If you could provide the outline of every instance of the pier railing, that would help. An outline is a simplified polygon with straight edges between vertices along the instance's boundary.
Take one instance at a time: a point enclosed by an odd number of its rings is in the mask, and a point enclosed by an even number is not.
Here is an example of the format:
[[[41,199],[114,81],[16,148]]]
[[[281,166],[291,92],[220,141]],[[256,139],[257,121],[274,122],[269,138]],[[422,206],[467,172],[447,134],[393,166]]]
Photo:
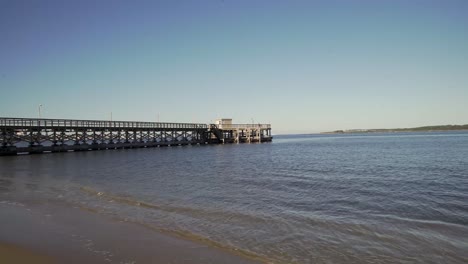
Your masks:
[[[53,119],[18,118],[4,118],[0,117],[0,127],[53,127],[76,128],[102,128],[106,127],[113,128],[172,128],[195,129],[207,129],[209,125],[198,123],[176,123],[154,122],[123,121],[88,120]]]
[[[233,129],[269,129],[271,128],[271,124],[223,124],[218,126],[222,129],[228,129],[226,130]]]

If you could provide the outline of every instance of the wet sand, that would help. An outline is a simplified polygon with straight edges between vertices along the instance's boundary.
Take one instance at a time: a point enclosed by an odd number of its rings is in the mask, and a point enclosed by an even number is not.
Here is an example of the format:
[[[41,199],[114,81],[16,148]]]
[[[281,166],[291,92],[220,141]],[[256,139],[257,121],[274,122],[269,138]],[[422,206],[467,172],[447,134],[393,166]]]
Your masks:
[[[113,219],[107,216],[87,211],[76,207],[72,208],[54,204],[46,204],[30,206],[16,203],[2,202],[0,206],[0,263],[143,263],[261,263],[253,259],[249,259],[234,252],[216,248],[196,242],[161,233],[137,224]]]
[[[15,245],[0,243],[0,263],[28,264],[33,263],[37,264],[41,264],[58,263],[54,258],[35,252],[32,250],[20,247]]]

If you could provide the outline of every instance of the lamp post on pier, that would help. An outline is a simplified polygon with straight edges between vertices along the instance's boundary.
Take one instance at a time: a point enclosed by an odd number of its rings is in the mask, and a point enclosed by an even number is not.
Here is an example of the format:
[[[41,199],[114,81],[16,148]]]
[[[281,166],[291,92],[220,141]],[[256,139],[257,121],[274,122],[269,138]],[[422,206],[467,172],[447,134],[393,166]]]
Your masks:
[[[38,106],[38,111],[39,119],[41,119],[42,118],[41,113],[41,109],[43,106],[44,105],[40,104]]]

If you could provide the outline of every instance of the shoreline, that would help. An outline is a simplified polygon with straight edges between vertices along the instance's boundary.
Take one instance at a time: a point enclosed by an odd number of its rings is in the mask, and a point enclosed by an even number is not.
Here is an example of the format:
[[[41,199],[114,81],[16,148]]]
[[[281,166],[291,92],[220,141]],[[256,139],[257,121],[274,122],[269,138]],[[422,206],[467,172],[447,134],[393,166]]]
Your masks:
[[[401,131],[397,130],[385,131],[361,131],[351,132],[347,131],[339,132],[331,131],[333,132],[322,132],[318,134],[333,134],[331,135],[339,134],[337,135],[344,134],[369,134],[388,133],[422,133],[441,132],[468,132],[468,129],[460,129],[456,130],[431,130],[411,131]]]
[[[244,254],[233,252],[206,243],[185,238],[176,234],[169,234],[131,222],[121,221],[77,207],[70,207],[54,204],[46,204],[33,206],[10,202],[1,202],[0,207],[0,217],[2,221],[2,228],[0,234],[0,262],[11,263],[151,263],[243,263],[250,264],[264,262]],[[23,261],[22,256],[27,258]]]

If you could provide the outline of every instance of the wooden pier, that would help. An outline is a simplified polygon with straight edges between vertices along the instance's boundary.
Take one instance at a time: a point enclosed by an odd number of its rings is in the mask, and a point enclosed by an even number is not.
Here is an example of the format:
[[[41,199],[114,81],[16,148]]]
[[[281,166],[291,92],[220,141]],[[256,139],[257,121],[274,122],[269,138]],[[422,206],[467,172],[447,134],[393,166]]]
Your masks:
[[[146,122],[120,121],[50,119],[18,118],[0,118],[0,155],[14,155],[22,153],[35,154],[39,153],[117,149],[175,146],[235,143],[271,142],[272,140],[270,124],[221,124],[180,123]]]

